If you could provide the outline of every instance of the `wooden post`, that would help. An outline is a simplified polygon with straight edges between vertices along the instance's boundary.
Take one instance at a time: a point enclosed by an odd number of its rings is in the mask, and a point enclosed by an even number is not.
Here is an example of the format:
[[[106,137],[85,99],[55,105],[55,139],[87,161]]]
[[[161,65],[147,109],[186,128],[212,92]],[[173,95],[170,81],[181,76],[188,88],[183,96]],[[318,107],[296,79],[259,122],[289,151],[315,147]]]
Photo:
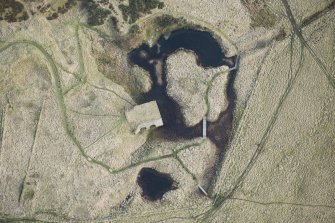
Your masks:
[[[204,116],[203,119],[203,138],[206,138],[207,136],[207,123],[206,116]]]

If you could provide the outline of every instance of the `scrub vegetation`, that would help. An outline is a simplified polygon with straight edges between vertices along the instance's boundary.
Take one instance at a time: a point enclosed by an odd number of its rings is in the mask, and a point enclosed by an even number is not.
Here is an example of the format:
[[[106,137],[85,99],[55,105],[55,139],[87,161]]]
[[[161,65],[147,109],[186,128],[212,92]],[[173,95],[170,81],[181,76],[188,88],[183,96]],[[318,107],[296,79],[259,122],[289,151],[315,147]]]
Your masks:
[[[266,4],[264,0],[241,0],[242,4],[246,7],[250,14],[251,18],[252,21],[251,26],[256,27],[261,27],[270,28],[274,26],[276,22],[276,15],[272,13]]]
[[[99,0],[99,6],[90,0],[71,7],[63,1],[51,1],[49,6],[38,1],[19,0],[9,1],[0,0],[1,31],[0,52],[0,171],[0,222],[234,222],[332,222],[335,218],[334,162],[335,134],[335,79],[334,70],[335,48],[334,1],[320,0],[317,5],[314,0],[279,1],[241,0],[227,6],[223,0],[206,1],[206,7],[198,7],[204,0],[170,0],[158,1],[112,1],[123,5],[117,13],[104,1]],[[238,106],[234,113],[234,129],[224,157],[218,157],[216,147],[208,138],[182,139],[167,141],[155,137],[155,129],[135,135],[129,131],[124,112],[137,104],[127,87],[145,92],[152,87],[148,73],[129,64],[128,53],[118,42],[120,38],[134,48],[145,41],[155,44],[153,35],[161,35],[161,30],[168,30],[186,22],[211,31],[232,57],[238,52],[241,59],[234,86]],[[185,78],[177,67],[175,75],[180,75],[180,90],[189,90],[191,103],[197,103],[197,92],[205,97],[206,115],[215,110],[218,98],[223,98],[215,90],[222,90],[225,73],[213,73],[211,78],[199,83],[196,75],[191,79]],[[178,184],[178,189],[167,192],[160,201],[154,203],[143,200],[141,189],[136,181],[141,168],[150,168],[169,174]],[[119,23],[119,30],[106,31],[104,26],[96,27],[107,21],[114,15],[114,24]],[[66,13],[62,22],[55,20],[58,7],[62,7],[58,13]],[[185,67],[184,56],[176,59],[181,68]],[[88,23],[85,17],[78,17],[78,12],[93,17]],[[177,100],[186,98],[176,91]],[[25,11],[30,22],[23,22]],[[87,3],[86,8],[73,9]],[[132,42],[128,34],[137,39]],[[264,42],[261,48],[256,46],[260,42]],[[202,185],[207,195],[198,187]],[[219,159],[215,168],[211,165]],[[240,94],[244,89],[248,93]]]
[[[158,0],[129,0],[129,5],[120,4],[118,8],[122,11],[123,19],[129,23],[133,23],[137,21],[141,16],[151,13],[151,10],[156,9],[156,8],[161,9],[164,7],[164,3]]]
[[[112,12],[108,9],[101,7],[100,4],[93,0],[83,0],[82,3],[82,7],[86,9],[88,14],[87,23],[91,26],[96,26],[104,24],[105,21],[111,13]]]
[[[186,19],[182,18],[176,18],[170,15],[166,14],[164,14],[164,15],[156,17],[154,21],[159,28],[166,28],[170,26],[178,26],[185,25],[187,23]]]
[[[27,20],[29,17],[26,10],[25,9],[23,4],[15,0],[0,0],[0,21],[3,20],[4,20],[11,23],[12,22],[19,22],[25,20]]]

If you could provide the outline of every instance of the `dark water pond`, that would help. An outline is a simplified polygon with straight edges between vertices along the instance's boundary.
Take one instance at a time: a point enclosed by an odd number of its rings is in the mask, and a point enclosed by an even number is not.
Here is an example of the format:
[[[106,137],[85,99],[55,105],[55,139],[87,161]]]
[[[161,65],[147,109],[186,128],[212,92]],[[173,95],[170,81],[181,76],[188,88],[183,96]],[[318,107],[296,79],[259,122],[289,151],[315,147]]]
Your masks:
[[[205,67],[216,67],[224,65],[233,66],[233,58],[226,58],[222,49],[220,45],[212,35],[208,32],[189,29],[181,29],[174,31],[167,37],[161,36],[155,45],[150,48],[147,44],[143,44],[139,47],[130,53],[130,59],[132,62],[141,66],[148,70],[152,69],[153,64],[149,60],[155,59],[164,60],[172,53],[179,49],[191,50],[195,52],[198,58],[198,63]]]
[[[211,67],[218,67],[224,65],[231,67],[235,67],[235,57],[225,57],[224,51],[214,37],[208,32],[189,29],[180,29],[171,33],[168,38],[161,36],[157,42],[153,47],[143,44],[129,53],[129,59],[132,64],[136,64],[150,72],[151,78],[153,82],[153,88],[147,93],[142,95],[137,102],[144,103],[152,100],[156,100],[160,110],[164,124],[164,126],[155,130],[153,137],[159,138],[165,140],[190,139],[202,136],[202,122],[192,127],[187,127],[184,122],[180,107],[174,99],[168,96],[166,89],[167,84],[166,77],[166,58],[177,50],[184,49],[192,51],[197,55],[197,63],[201,66],[206,68]],[[207,123],[207,136],[217,147],[220,155],[222,156],[232,130],[233,113],[235,106],[234,102],[236,97],[234,92],[233,85],[235,77],[235,71],[230,72],[227,92],[229,103],[227,110],[221,113],[217,121]],[[156,174],[144,179],[149,179],[154,183]],[[143,193],[150,194],[150,190],[145,192],[142,186]],[[154,187],[150,187],[153,191],[159,190]],[[156,188],[163,187],[159,183]],[[142,185],[146,184],[142,181]]]
[[[174,182],[170,175],[165,173],[162,173],[154,169],[150,168],[142,168],[139,173],[137,180],[137,182],[142,189],[142,196],[149,200],[153,201],[161,199],[165,193],[176,188],[173,184],[174,184]]]
[[[156,134],[164,138],[172,140],[178,138],[184,138],[188,139],[202,136],[202,122],[193,127],[187,127],[184,122],[178,103],[167,95],[166,88],[167,84],[166,79],[166,72],[165,68],[167,56],[180,49],[185,49],[193,51],[197,56],[198,63],[204,67],[216,67],[226,65],[230,67],[234,66],[235,57],[231,58],[225,57],[224,52],[215,38],[208,32],[189,29],[180,29],[171,33],[168,38],[161,36],[157,42],[153,47],[143,44],[129,53],[129,59],[132,64],[136,64],[149,71],[153,82],[153,86],[150,92],[142,95],[138,102],[143,103],[153,100],[156,100],[162,115],[164,127],[159,129]],[[227,139],[226,135],[230,132],[228,127],[231,126],[235,95],[233,89],[233,83],[235,76],[231,71],[228,87],[229,106],[227,110],[221,114],[219,119],[215,122],[208,122],[208,136],[219,148],[223,147]]]

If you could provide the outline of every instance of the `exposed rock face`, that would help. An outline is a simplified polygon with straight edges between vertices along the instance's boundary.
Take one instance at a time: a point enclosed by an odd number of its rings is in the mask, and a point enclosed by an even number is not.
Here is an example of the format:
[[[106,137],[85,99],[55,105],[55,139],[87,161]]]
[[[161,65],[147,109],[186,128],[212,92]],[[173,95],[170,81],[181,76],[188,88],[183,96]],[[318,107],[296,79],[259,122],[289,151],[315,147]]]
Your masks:
[[[208,115],[209,120],[213,121],[218,117],[219,113],[227,108],[226,87],[226,83],[228,75],[228,68],[224,66],[217,68],[208,68],[206,69],[198,65],[197,66],[196,55],[191,52],[188,52],[181,50],[167,58],[167,91],[168,95],[178,102],[181,107],[183,115],[186,125],[193,126],[200,122],[205,115]],[[215,88],[211,88],[212,84]]]

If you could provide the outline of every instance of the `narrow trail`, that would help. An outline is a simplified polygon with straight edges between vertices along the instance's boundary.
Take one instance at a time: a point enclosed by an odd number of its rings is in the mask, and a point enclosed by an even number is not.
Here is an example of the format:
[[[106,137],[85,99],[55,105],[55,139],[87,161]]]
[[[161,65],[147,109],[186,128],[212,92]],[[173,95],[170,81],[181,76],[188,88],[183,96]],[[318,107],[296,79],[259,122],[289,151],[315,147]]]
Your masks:
[[[275,123],[281,110],[283,104],[291,90],[298,76],[299,76],[303,61],[303,50],[305,46],[301,45],[300,53],[299,66],[294,74],[289,74],[292,78],[289,78],[288,82],[283,94],[281,95],[278,103],[261,139],[254,153],[249,162],[244,170],[239,176],[236,181],[233,187],[229,191],[224,194],[218,193],[214,199],[213,207],[204,213],[203,213],[198,216],[200,222],[204,222],[216,213],[219,209],[227,200],[233,196],[235,192],[240,186],[251,170],[258,159],[259,155],[263,152],[265,145],[273,129]],[[292,50],[293,42],[290,46],[290,54],[293,54],[293,48]],[[293,72],[292,61],[290,63],[291,69],[290,67],[290,72]],[[293,38],[290,40],[293,41]]]
[[[330,5],[328,5],[323,9],[304,19],[301,23],[300,27],[303,28],[311,24],[315,21],[316,21],[321,18],[329,12],[335,9],[335,1],[333,0],[333,1],[328,4]]]
[[[315,61],[322,70],[332,88],[335,89],[335,79],[331,73],[328,70],[326,66],[323,61],[319,58],[315,52],[310,46],[303,36],[301,31],[301,27],[299,27],[295,19],[288,2],[286,1],[288,0],[281,0],[281,1],[284,6],[289,20],[292,26],[292,28],[295,34],[300,40],[301,42],[308,51],[312,56]]]
[[[123,115],[109,114],[99,114],[85,113],[72,109],[68,108],[68,111],[81,115],[85,116],[100,117],[116,117],[121,118],[122,116]]]
[[[305,47],[322,70],[327,78],[330,85],[335,89],[335,83],[334,79],[331,75],[327,70],[325,65],[312,49],[302,35],[301,31],[296,22],[289,6],[287,0],[281,0],[286,10],[287,15],[292,25],[294,32],[299,39],[301,43],[301,55],[297,71],[293,74],[293,61],[293,44],[294,36],[291,40],[290,55],[290,65],[289,82],[286,89],[284,93],[281,97],[278,104],[276,109],[264,134],[253,156],[245,169],[238,179],[232,190],[231,190],[223,195],[222,194],[218,194],[214,201],[213,206],[211,209],[203,213],[198,216],[199,221],[204,222],[211,216],[223,205],[226,200],[232,199],[233,194],[238,188],[248,174],[255,163],[258,157],[262,151],[267,140],[271,132],[279,114],[281,109],[282,105],[290,92],[295,81],[301,69],[303,61],[303,52]],[[300,204],[296,204],[297,205],[309,207],[311,206],[316,207],[327,207],[334,208],[326,205],[316,205]],[[268,202],[271,204],[280,204],[280,202]],[[284,203],[287,204],[296,205],[291,203]],[[331,4],[329,8],[334,7]]]
[[[126,166],[122,167],[118,169],[112,169],[110,166],[99,160],[91,157],[86,153],[84,148],[79,141],[75,136],[69,123],[67,113],[68,110],[64,101],[64,95],[61,86],[58,70],[56,63],[51,56],[43,46],[38,43],[34,41],[28,40],[20,40],[11,42],[1,48],[0,49],[0,54],[13,46],[20,45],[32,46],[36,48],[46,59],[51,69],[52,81],[55,96],[56,96],[62,120],[62,124],[64,128],[66,134],[73,143],[78,149],[80,153],[87,161],[99,166],[107,171],[112,175],[118,174],[136,167],[143,164],[151,162],[155,162],[160,160],[172,158],[179,162],[177,157],[178,153],[184,150],[194,147],[200,146],[204,142],[198,143],[193,143],[182,147],[178,149],[170,154],[157,157],[144,159]],[[0,212],[0,220],[5,218],[7,222],[15,221],[19,220],[30,221],[34,222],[39,220],[35,218],[9,218],[1,216]],[[182,169],[192,176],[195,175],[184,165],[182,165]],[[24,188],[22,187],[21,190],[21,194],[19,200],[21,200],[22,193]],[[23,186],[25,180],[24,178],[22,185]],[[37,135],[37,129],[35,133]],[[110,90],[106,89],[102,89],[105,90]]]
[[[274,201],[270,202],[266,201],[267,202],[262,201],[258,201],[247,199],[240,198],[234,197],[232,197],[227,200],[229,200],[245,202],[262,205],[264,206],[277,205],[283,205],[294,206],[303,207],[316,208],[320,208],[335,209],[335,206],[325,205],[316,204],[312,204],[294,203],[290,202]]]
[[[6,114],[8,107],[7,103],[6,105],[5,105],[1,108],[0,125],[0,162],[1,160],[2,152],[3,142],[5,130],[5,120]]]
[[[335,84],[334,77],[328,71],[325,65],[309,45],[301,33],[301,29],[297,24],[291,10],[287,0],[281,0],[285,8],[288,17],[291,23],[294,32],[300,40],[302,44],[301,51],[300,65],[295,73],[293,75],[292,60],[292,55],[293,53],[291,45],[291,69],[291,77],[284,93],[281,97],[273,115],[267,127],[259,145],[246,168],[240,176],[232,190],[227,194],[217,196],[213,205],[209,210],[200,215],[202,222],[210,215],[211,215],[228,200],[234,200],[253,203],[263,205],[291,205],[307,207],[328,208],[335,208],[334,206],[293,203],[279,202],[262,202],[233,197],[234,192],[236,191],[250,171],[264,147],[281,110],[282,105],[290,92],[300,71],[303,60],[303,49],[306,48],[326,76],[329,83],[335,89]],[[67,115],[67,111],[74,111],[67,108],[64,99],[64,93],[61,87],[57,64],[52,57],[42,45],[34,41],[28,40],[12,41],[0,49],[0,53],[16,45],[26,45],[33,46],[41,52],[50,65],[54,89],[55,94],[57,98],[58,103],[61,114],[63,126],[67,135],[80,151],[81,155],[85,157],[88,161],[97,165],[105,169],[112,174],[116,174],[127,170],[145,163],[170,158],[174,158],[179,162],[179,158],[177,155],[179,152],[192,147],[202,145],[198,143],[191,144],[183,147],[170,154],[141,160],[133,164],[114,170],[104,163],[91,157],[86,154],[83,147],[75,136],[70,126]],[[80,81],[86,82],[85,67],[79,36],[79,24],[76,30],[77,46],[79,54],[80,74],[79,82]],[[1,119],[1,133],[0,137],[3,137],[4,131],[4,122],[6,110],[3,109]],[[27,221],[39,221],[38,219],[32,218],[10,218],[7,222],[20,220]],[[321,17],[316,15],[313,19],[307,20],[300,26],[303,27]],[[153,16],[159,15],[159,13],[155,13],[141,19],[137,23],[143,22]],[[91,27],[84,26],[97,32],[101,33],[101,32]],[[202,21],[201,24],[211,27],[211,25]],[[193,176],[192,172],[188,172],[187,166],[184,170]],[[334,2],[332,2],[329,9],[333,9]],[[175,13],[171,13],[176,16],[182,16],[181,14]],[[226,36],[215,28],[213,29],[224,36]],[[104,38],[111,38],[107,33]],[[99,88],[103,90],[113,91],[112,90]],[[35,131],[35,138],[37,134],[37,130]],[[268,54],[263,58],[265,60]],[[1,154],[1,146],[0,148],[0,156]],[[326,11],[321,14],[322,16]]]
[[[219,72],[213,75],[213,77],[208,81],[206,88],[205,96],[204,97],[207,109],[206,108],[206,112],[205,114],[207,117],[210,112],[209,94],[209,93],[213,85],[213,82],[221,75],[227,74],[228,70],[226,73],[226,71],[222,71],[220,72]]]
[[[42,114],[42,113],[44,106],[44,100],[41,107],[41,108],[39,111],[38,117],[35,129],[33,142],[30,149],[30,152],[28,160],[26,169],[25,174],[21,183],[20,188],[19,196],[18,201],[20,203],[22,198],[23,190],[24,192],[24,187],[26,183],[26,178],[31,168],[31,161],[35,151],[36,140],[38,135],[38,130],[40,125]]]
[[[33,46],[45,57],[51,69],[52,80],[54,92],[57,99],[58,105],[61,115],[62,120],[62,124],[64,128],[66,134],[73,143],[78,149],[80,153],[87,161],[99,166],[103,168],[111,174],[114,175],[130,169],[144,163],[160,160],[168,158],[175,158],[175,152],[168,155],[157,157],[153,160],[149,159],[140,161],[136,163],[113,170],[110,166],[103,162],[88,155],[84,150],[88,147],[83,147],[79,141],[74,134],[70,125],[67,114],[68,110],[66,105],[64,101],[64,95],[61,87],[61,83],[58,70],[57,64],[52,57],[42,45],[34,41],[28,40],[17,40],[9,43],[1,48],[0,49],[0,53],[12,47],[12,46],[21,45]],[[86,82],[86,77],[84,74],[84,61],[81,66],[81,70],[82,80]],[[199,146],[196,142],[195,144],[185,146],[181,149],[177,150],[177,153],[185,149],[189,148],[193,146]],[[109,89],[103,88],[93,85],[95,87],[101,90],[105,90],[117,94],[117,93]],[[77,40],[78,46],[78,50],[81,51],[80,40]],[[98,140],[110,133],[110,131],[100,136]],[[133,105],[130,101],[121,97],[124,100]],[[79,55],[82,55],[82,52],[79,52]],[[79,37],[79,33],[75,34]],[[93,144],[97,142],[95,141]]]

